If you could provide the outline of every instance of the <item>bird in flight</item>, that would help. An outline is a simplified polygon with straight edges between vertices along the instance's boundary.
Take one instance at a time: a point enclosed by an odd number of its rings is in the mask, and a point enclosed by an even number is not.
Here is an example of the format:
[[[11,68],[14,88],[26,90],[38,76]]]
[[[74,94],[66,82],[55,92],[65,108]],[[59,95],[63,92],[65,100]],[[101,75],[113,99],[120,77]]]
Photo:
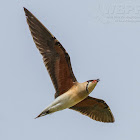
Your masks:
[[[50,32],[30,11],[25,8],[24,9],[28,25],[31,32],[31,34],[36,45],[36,46],[43,57],[44,64],[47,69],[50,76],[56,92],[55,95],[55,100],[39,114],[36,118],[62,110],[68,108],[79,112],[84,115],[85,115],[97,121],[103,122],[107,122],[111,123],[114,122],[114,118],[112,113],[108,105],[103,100],[91,97],[89,95],[95,87],[99,81],[99,79],[93,80],[89,80],[85,82],[81,83],[79,83],[76,79],[72,70],[70,59],[69,55],[61,44]]]

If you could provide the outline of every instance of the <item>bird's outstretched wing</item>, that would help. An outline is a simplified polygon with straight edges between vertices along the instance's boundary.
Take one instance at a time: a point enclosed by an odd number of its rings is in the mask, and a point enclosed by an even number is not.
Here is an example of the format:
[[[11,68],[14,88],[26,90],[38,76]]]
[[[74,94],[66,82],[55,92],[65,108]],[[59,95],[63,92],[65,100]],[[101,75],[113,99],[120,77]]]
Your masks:
[[[60,43],[48,30],[32,13],[25,8],[24,9],[28,25],[32,35],[34,41],[41,54],[42,54],[44,63],[49,73],[54,86],[56,91],[55,97],[56,97],[62,94],[72,87],[74,83],[75,82],[77,81],[73,73],[70,61],[70,58],[68,54],[61,44]]]
[[[109,107],[105,102],[105,101],[99,99],[93,98],[89,96],[88,97],[79,103],[70,108],[71,109],[72,109],[81,113],[84,115],[88,116],[92,119],[97,120],[95,121],[108,122],[113,122],[115,121],[112,113]]]

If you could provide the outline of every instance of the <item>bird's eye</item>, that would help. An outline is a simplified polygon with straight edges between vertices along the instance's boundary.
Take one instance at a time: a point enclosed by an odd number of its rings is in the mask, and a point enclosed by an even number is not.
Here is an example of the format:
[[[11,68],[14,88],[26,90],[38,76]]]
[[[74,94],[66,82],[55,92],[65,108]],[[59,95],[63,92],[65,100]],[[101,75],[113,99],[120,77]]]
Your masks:
[[[88,83],[93,81],[94,80],[89,80],[87,81]]]

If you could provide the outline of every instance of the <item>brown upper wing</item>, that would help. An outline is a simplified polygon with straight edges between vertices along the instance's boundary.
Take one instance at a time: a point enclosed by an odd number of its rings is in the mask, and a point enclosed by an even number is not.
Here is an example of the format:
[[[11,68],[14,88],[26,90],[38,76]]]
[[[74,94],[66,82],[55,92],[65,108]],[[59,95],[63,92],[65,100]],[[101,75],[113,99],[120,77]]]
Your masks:
[[[93,98],[89,96],[88,97],[79,103],[69,109],[72,109],[81,113],[88,116],[92,119],[97,120],[95,121],[108,122],[113,122],[115,121],[112,113],[109,107],[105,102],[105,101],[99,99]]]
[[[43,57],[44,63],[49,73],[54,86],[56,91],[55,97],[56,97],[62,94],[72,87],[74,82],[76,81],[76,79],[74,75],[71,67],[70,58],[68,54],[63,47],[59,42],[45,27],[34,15],[25,8],[24,9],[26,15],[27,21],[27,22],[29,26],[33,39],[36,45]]]

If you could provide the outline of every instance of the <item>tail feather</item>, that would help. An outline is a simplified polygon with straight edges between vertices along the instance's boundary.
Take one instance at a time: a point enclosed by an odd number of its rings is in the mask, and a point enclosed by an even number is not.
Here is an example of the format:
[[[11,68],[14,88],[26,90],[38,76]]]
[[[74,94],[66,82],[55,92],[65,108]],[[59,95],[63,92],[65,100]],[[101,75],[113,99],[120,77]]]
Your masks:
[[[46,115],[51,113],[50,112],[49,110],[46,110],[42,112],[36,117],[35,118],[35,119]]]

